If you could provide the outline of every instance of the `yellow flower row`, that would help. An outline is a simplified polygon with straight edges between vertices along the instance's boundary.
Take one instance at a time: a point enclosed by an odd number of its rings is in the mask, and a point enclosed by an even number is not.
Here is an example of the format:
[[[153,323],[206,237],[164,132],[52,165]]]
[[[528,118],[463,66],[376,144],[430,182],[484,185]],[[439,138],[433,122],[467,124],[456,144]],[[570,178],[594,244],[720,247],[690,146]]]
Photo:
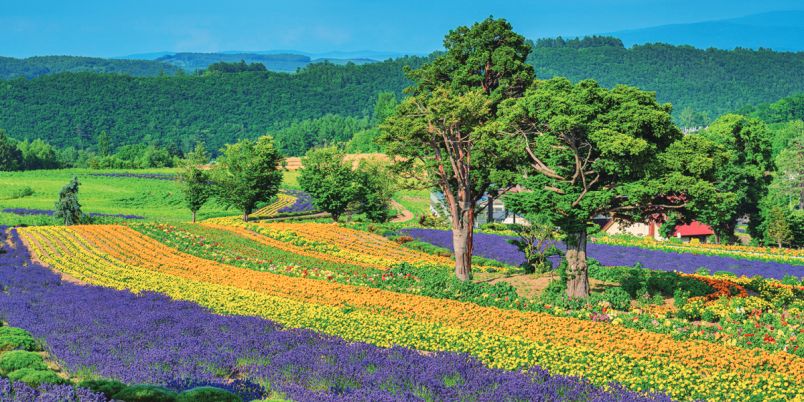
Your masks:
[[[288,194],[282,193],[277,194],[277,201],[262,208],[252,213],[251,216],[256,217],[270,217],[274,216],[278,213],[280,209],[291,206],[296,202],[296,197]]]
[[[667,336],[596,323],[533,313],[502,310],[463,303],[251,271],[215,263],[178,252],[124,227],[93,226],[69,228],[28,228],[19,230],[32,251],[40,260],[80,280],[121,289],[161,291],[177,299],[192,300],[221,312],[262,316],[290,326],[308,327],[354,340],[366,341],[383,346],[398,344],[428,350],[454,350],[474,354],[491,366],[511,369],[538,364],[556,373],[585,376],[600,384],[615,380],[636,389],[663,389],[680,398],[740,399],[746,395],[779,398],[790,397],[800,390],[804,373],[803,360],[788,354],[741,349],[697,341],[675,341]]]

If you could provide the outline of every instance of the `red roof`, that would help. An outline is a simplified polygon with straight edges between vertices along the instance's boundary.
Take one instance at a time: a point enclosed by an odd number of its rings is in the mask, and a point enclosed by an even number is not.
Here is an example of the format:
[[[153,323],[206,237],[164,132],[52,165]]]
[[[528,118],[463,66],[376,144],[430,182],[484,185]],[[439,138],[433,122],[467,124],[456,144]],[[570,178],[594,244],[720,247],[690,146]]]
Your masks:
[[[692,223],[681,225],[677,225],[673,234],[674,237],[683,236],[704,236],[713,235],[714,233],[713,229],[708,225],[701,223],[697,221],[690,222]]]

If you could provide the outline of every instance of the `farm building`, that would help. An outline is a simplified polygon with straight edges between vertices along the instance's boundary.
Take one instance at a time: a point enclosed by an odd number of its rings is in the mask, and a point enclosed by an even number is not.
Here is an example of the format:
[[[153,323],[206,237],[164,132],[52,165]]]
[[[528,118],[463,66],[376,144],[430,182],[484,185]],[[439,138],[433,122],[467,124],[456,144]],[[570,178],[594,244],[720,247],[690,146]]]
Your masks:
[[[644,222],[631,222],[603,217],[595,218],[595,222],[601,226],[601,231],[609,235],[626,234],[641,237],[651,237],[658,241],[667,240],[662,235],[660,229],[663,223],[652,220]],[[698,239],[701,243],[706,242],[706,238],[714,234],[714,232],[710,226],[697,221],[694,221],[688,224],[677,225],[674,229],[672,236],[676,238],[680,239],[684,242],[688,242],[693,239]]]

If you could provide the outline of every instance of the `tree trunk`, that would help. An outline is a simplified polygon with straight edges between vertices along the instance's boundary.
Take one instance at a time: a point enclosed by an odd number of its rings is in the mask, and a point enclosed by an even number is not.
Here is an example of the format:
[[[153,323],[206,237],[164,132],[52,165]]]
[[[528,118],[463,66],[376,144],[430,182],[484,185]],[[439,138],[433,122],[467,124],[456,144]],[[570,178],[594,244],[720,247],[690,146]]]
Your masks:
[[[589,296],[589,288],[588,267],[586,259],[587,233],[586,228],[583,228],[581,232],[568,234],[567,239],[567,249],[566,253],[567,267],[567,295],[571,298],[585,298]]]
[[[487,223],[493,223],[494,221],[493,209],[494,207],[494,199],[490,194],[489,196],[486,208],[487,208]]]
[[[244,222],[248,222],[249,216],[248,212],[244,211],[243,216],[243,220]]]
[[[192,211],[192,223],[196,223],[196,211]]]
[[[453,219],[452,231],[453,237],[453,246],[455,257],[455,274],[458,279],[464,281],[471,280],[472,276],[471,267],[471,263],[473,244],[473,228],[471,224],[457,222],[459,219]]]

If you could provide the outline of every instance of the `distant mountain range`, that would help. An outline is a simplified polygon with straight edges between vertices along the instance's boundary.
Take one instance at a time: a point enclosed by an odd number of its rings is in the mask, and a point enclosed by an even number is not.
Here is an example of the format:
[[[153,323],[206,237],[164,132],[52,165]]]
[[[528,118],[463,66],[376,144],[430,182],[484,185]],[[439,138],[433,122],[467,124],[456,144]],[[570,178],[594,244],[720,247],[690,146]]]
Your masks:
[[[768,48],[778,51],[804,51],[804,11],[777,11],[729,19],[680,24],[675,24],[606,33],[604,34],[620,38],[626,46],[649,43],[664,43],[678,45],[689,45],[699,48],[708,48],[733,49],[737,47],[757,49]]]

